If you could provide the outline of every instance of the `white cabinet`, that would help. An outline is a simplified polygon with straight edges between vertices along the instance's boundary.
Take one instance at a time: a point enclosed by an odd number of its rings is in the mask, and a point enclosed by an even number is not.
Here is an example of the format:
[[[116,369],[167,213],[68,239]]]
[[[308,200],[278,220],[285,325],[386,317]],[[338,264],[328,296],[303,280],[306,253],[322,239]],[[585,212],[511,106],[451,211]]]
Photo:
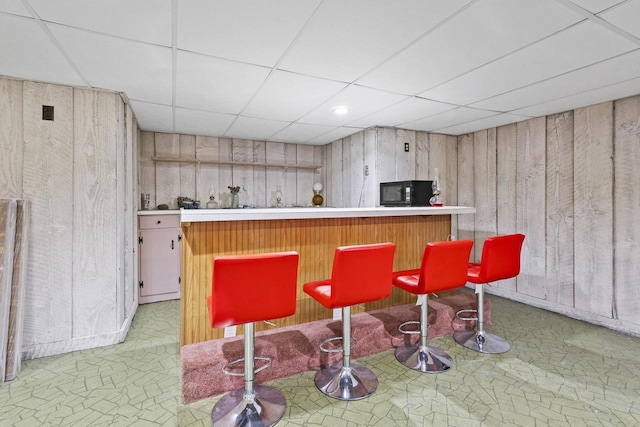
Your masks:
[[[180,298],[181,282],[180,274],[181,266],[181,239],[180,218],[179,214],[168,214],[164,215],[149,215],[139,216],[139,300],[140,304]]]

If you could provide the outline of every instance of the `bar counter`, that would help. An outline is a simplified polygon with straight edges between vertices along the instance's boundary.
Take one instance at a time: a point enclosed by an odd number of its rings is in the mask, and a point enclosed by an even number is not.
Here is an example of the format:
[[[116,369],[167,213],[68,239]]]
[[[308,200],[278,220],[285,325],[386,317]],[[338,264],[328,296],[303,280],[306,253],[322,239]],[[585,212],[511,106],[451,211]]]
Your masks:
[[[419,267],[426,242],[446,240],[451,231],[451,215],[476,213],[473,207],[445,206],[441,207],[303,208],[181,210],[182,250],[181,345],[200,342],[223,337],[223,330],[210,328],[205,298],[211,294],[212,262],[216,256],[237,254],[288,251],[293,250],[300,253],[296,315],[270,321],[273,325],[265,323],[256,324],[256,331],[302,323],[332,317],[332,311],[322,306],[302,291],[303,283],[330,278],[335,248],[339,246],[384,242],[396,242],[394,271]],[[354,307],[353,313],[413,302],[415,298],[411,294],[394,289],[390,298]]]

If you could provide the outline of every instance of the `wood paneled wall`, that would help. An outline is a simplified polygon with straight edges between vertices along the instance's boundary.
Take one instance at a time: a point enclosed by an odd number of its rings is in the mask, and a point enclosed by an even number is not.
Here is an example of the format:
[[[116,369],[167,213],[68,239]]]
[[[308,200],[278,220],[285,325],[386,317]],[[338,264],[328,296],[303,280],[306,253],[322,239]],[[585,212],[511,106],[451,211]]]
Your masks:
[[[0,78],[0,154],[0,181],[1,185],[0,192],[3,198],[22,199],[23,189],[23,165],[24,151],[22,114],[23,108],[23,81],[4,79]]]
[[[303,283],[330,278],[335,248],[342,245],[349,245],[388,242],[396,243],[394,271],[417,268],[422,258],[425,242],[445,239],[450,229],[450,215],[428,216],[347,218],[292,220],[202,222],[183,225],[182,260],[184,268],[182,300],[181,345],[223,337],[223,329],[211,329],[205,301],[211,293],[213,259],[217,256],[233,254],[271,252],[294,250],[300,253],[296,315],[270,321],[279,327],[332,317],[332,311],[325,308],[302,291]],[[415,296],[395,288],[391,297],[354,308],[354,313],[415,301]],[[256,331],[274,327],[264,323],[256,323]]]
[[[310,205],[313,194],[312,186],[316,182],[323,182],[323,176],[320,170],[296,168],[296,165],[321,165],[322,148],[315,146],[200,136],[142,132],[142,141],[140,154],[140,192],[150,194],[152,208],[165,203],[172,209],[177,209],[177,196],[195,198],[204,208],[210,196],[214,196],[220,207],[229,206],[230,200],[229,186],[240,186],[240,204],[261,207],[271,207],[276,205],[276,188],[280,186],[284,205]],[[175,158],[205,161],[223,161],[246,162],[248,166],[200,163],[173,163],[150,160],[154,157]],[[292,167],[251,166],[251,162],[292,165]]]
[[[447,205],[458,205],[457,188],[458,153],[456,137],[444,135],[390,128],[379,127],[365,130],[322,147],[322,160],[327,177],[326,194],[327,205],[335,207],[370,207],[379,206],[379,182],[419,179],[424,180],[434,179],[435,167],[439,169],[443,194]],[[452,221],[453,234],[457,229],[457,218]],[[404,151],[405,143],[409,144],[409,152]]]
[[[516,198],[517,190],[516,168],[517,158],[516,146],[515,142],[517,139],[517,124],[511,124],[497,129],[496,136],[496,148],[497,152],[496,161],[496,175],[500,170],[500,179],[497,180],[496,191],[496,231],[498,235],[509,234],[516,233],[517,225],[516,211],[513,207],[513,202]],[[496,285],[502,288],[515,291],[516,287],[516,278],[504,280]],[[474,253],[477,261],[481,259],[481,247],[479,250],[474,244]],[[473,217],[468,215],[468,219],[473,223]]]
[[[599,104],[458,137],[458,195],[460,203],[474,205],[478,212],[474,215],[464,215],[459,218],[460,237],[472,235],[475,240],[475,255],[478,260],[484,239],[490,235],[521,232],[526,235],[522,255],[522,271],[518,277],[487,288],[489,292],[640,336],[640,294],[636,289],[640,274],[640,175],[640,95],[629,98]],[[461,225],[470,218],[472,223]]]
[[[116,93],[79,89],[62,86],[0,78],[0,161],[2,165],[0,176],[0,197],[21,198],[31,202],[31,232],[26,279],[23,352],[27,359],[120,342],[126,334],[136,307],[134,247],[136,204],[132,205],[137,190],[132,168],[135,163],[133,146],[137,125],[130,109]],[[50,105],[55,107],[54,121],[42,120],[42,105]]]
[[[12,295],[12,285],[14,265],[14,257],[17,220],[17,201],[9,199],[0,199],[0,386],[4,383],[5,377],[8,347],[8,340],[11,333],[9,329]]]
[[[613,240],[614,244],[613,273],[615,279],[613,283],[614,317],[622,321],[640,324],[640,315],[637,310],[640,303],[640,295],[638,288],[640,273],[640,198],[640,159],[640,95],[616,101],[614,105],[614,127],[613,198],[613,221],[614,227]]]

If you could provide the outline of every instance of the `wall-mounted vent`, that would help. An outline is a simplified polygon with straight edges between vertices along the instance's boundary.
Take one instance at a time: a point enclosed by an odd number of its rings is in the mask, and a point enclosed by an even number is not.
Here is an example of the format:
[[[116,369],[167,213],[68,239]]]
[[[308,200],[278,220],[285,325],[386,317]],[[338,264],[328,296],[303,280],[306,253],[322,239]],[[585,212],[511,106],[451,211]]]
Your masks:
[[[42,108],[42,120],[54,121],[54,106],[43,105]]]

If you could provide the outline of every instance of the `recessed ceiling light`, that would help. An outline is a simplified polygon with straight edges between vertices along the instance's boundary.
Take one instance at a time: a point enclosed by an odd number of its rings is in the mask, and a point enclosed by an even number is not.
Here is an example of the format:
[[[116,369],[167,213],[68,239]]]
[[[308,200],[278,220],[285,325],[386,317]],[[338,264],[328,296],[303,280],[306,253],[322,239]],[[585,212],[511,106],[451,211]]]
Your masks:
[[[335,106],[331,108],[331,110],[332,112],[337,115],[344,115],[348,113],[352,109],[348,106]]]

